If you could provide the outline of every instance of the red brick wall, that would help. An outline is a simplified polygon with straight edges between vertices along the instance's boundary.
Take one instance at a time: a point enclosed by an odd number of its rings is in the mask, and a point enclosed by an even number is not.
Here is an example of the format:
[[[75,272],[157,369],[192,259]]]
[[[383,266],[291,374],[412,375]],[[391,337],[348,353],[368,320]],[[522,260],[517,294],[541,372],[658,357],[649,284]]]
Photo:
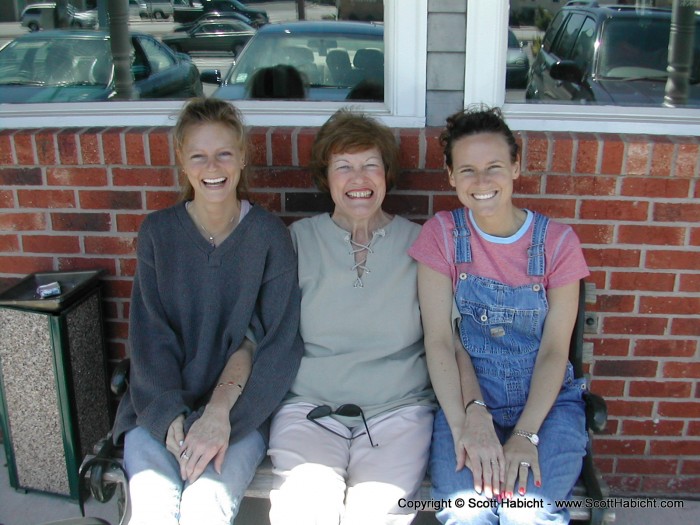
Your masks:
[[[587,338],[594,348],[592,389],[607,398],[610,416],[608,432],[593,441],[597,462],[615,493],[689,495],[700,493],[700,365],[698,361],[700,330],[700,190],[699,175],[700,141],[690,138],[523,132],[523,174],[516,188],[519,203],[573,224],[581,239],[597,290],[598,333]],[[23,276],[36,271],[99,268],[107,269],[105,311],[111,358],[125,356],[136,233],[144,214],[176,202],[177,176],[168,128],[80,129],[7,130],[0,132],[0,284],[4,289]],[[253,200],[290,220],[327,209],[329,199],[316,193],[304,169],[315,128],[256,128],[252,130]],[[387,208],[422,222],[436,211],[458,205],[444,174],[436,128],[396,130],[401,142],[403,174],[397,188],[387,197]]]

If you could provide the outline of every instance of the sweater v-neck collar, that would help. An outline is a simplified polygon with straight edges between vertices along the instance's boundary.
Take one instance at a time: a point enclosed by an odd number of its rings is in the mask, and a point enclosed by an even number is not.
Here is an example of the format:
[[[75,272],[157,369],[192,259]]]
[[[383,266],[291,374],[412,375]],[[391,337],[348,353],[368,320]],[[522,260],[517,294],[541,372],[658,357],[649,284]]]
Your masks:
[[[223,258],[237,245],[236,238],[242,234],[249,226],[254,217],[249,220],[249,216],[257,214],[257,207],[252,204],[249,211],[226,238],[217,246],[212,246],[200,233],[198,227],[190,216],[186,209],[186,202],[181,202],[176,211],[182,227],[186,235],[188,235],[196,248],[203,252],[207,258],[209,266],[220,266]]]

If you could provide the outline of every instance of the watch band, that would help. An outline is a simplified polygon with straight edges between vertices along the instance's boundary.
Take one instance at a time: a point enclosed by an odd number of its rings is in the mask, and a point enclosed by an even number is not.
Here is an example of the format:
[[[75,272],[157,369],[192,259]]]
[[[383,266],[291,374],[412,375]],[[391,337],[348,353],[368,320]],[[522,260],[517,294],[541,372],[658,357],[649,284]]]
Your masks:
[[[535,433],[530,432],[519,429],[515,429],[511,434],[523,437],[529,440],[531,444],[537,447],[539,443],[539,436]]]

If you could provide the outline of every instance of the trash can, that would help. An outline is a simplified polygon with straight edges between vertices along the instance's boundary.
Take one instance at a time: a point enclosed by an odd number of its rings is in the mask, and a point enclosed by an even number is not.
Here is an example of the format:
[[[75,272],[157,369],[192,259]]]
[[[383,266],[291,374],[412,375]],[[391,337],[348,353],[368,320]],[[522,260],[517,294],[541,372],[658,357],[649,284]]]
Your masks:
[[[27,277],[0,295],[0,419],[9,471],[10,485],[15,488],[53,493],[77,499],[79,494],[78,470],[82,459],[99,439],[108,433],[112,417],[109,400],[107,364],[103,331],[99,278],[103,270],[89,271],[36,273]],[[51,297],[42,298],[36,289],[56,282],[60,288]]]

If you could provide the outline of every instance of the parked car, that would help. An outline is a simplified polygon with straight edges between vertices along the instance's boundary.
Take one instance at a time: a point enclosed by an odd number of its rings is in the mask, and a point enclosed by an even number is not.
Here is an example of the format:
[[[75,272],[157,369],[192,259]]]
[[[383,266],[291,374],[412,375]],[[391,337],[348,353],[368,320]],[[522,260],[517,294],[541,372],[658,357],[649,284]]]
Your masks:
[[[149,19],[151,18],[159,20],[166,20],[173,16],[174,11],[173,4],[168,0],[155,1],[147,0],[143,0],[139,2],[140,5],[139,14],[142,19]]]
[[[206,21],[197,24],[185,32],[180,32],[162,36],[161,41],[175,51],[184,52],[214,51],[219,52],[231,52],[237,57],[256,31],[254,28],[243,22],[236,20],[226,21]]]
[[[508,34],[507,60],[506,65],[506,88],[525,88],[527,83],[527,79],[530,66],[529,59],[524,49],[524,43],[518,40],[513,31],[509,29]]]
[[[253,27],[254,26],[251,20],[244,15],[234,12],[224,12],[213,11],[203,14],[192,22],[187,23],[177,26],[172,30],[175,32],[180,32],[187,31],[199,23],[205,22],[237,20],[245,23]]]
[[[27,5],[23,10],[20,16],[20,25],[27,28],[31,31],[37,31],[43,29],[51,29],[55,28],[55,16],[56,4],[51,2],[46,3],[39,3]],[[77,11],[73,5],[69,4],[66,7],[66,14],[67,22],[71,27],[80,28],[95,28],[98,24],[98,18],[96,10],[82,11]]]
[[[291,66],[301,74],[306,88],[305,98],[313,100],[343,100],[347,99],[383,101],[384,65],[384,49],[383,26],[364,22],[334,21],[305,21],[269,24],[259,29],[224,77],[216,70],[203,71],[202,81],[221,85],[213,95],[225,99],[262,98],[251,96],[251,86],[258,70],[285,69],[279,78],[288,78],[289,69],[285,66]],[[285,86],[270,86],[275,98],[283,98]]]
[[[51,30],[25,34],[15,39],[0,50],[0,103],[33,103],[107,100],[115,96],[114,73],[108,32],[80,30]],[[143,99],[180,99],[195,96],[202,96],[203,92],[198,70],[187,55],[176,53],[150,35],[139,33],[132,33],[133,62],[131,66],[136,97]]]
[[[571,101],[581,103],[624,105],[662,105],[667,78],[668,52],[672,10],[661,8],[637,9],[633,6],[615,6],[599,5],[595,2],[571,2],[559,11],[546,31],[541,48],[531,66],[525,98],[532,102],[554,102]],[[694,55],[691,61],[691,73],[688,105],[700,106],[700,16],[695,16]]]
[[[145,14],[147,18],[147,7],[144,0],[128,0],[129,17],[134,18],[141,18]]]
[[[269,16],[265,10],[256,8],[252,8],[236,0],[201,0],[199,3],[192,0],[185,0],[191,2],[190,6],[175,5],[174,21],[180,23],[188,23],[195,20],[205,13],[213,11],[224,12],[236,12],[242,14],[251,20],[251,25],[256,28],[269,23]]]

